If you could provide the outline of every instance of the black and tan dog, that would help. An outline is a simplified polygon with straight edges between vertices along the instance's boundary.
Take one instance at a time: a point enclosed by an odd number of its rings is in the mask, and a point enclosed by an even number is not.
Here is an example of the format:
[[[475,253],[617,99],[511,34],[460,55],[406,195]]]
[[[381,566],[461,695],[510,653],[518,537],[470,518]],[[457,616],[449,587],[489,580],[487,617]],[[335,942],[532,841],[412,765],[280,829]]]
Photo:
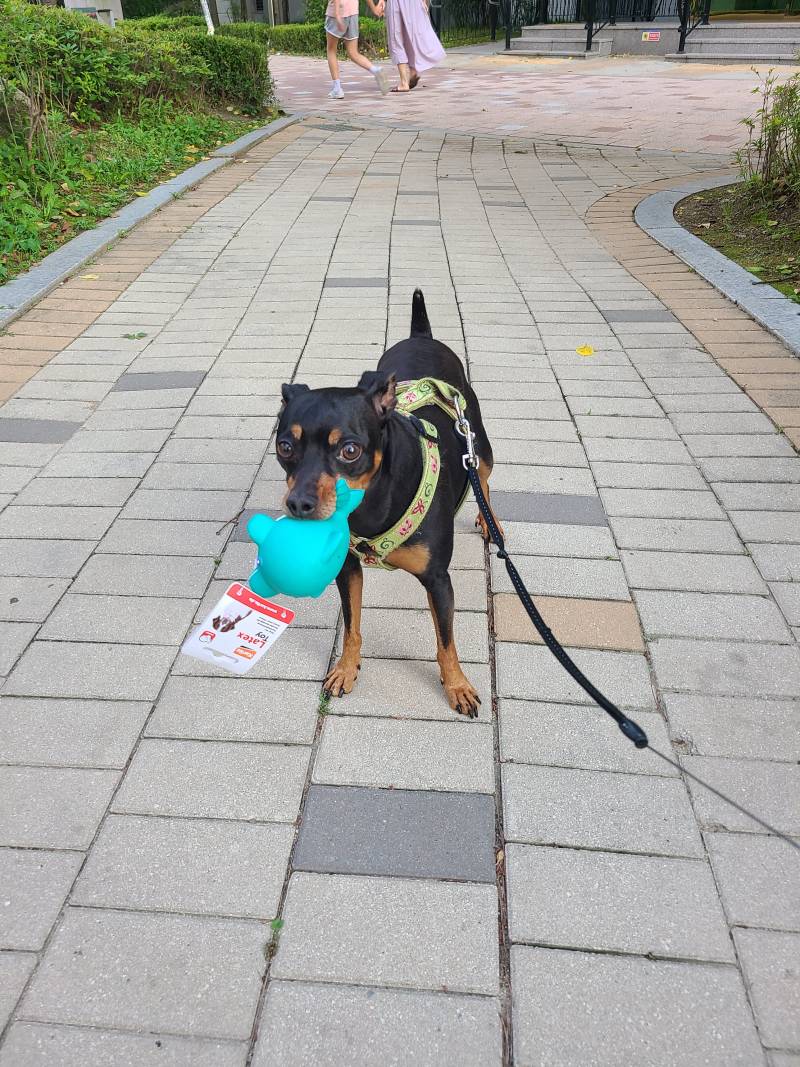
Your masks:
[[[398,524],[411,509],[425,469],[425,432],[421,418],[438,431],[438,482],[420,523],[401,545],[385,556],[385,564],[414,574],[426,590],[437,638],[437,658],[449,705],[460,714],[476,718],[480,697],[462,671],[453,638],[454,592],[448,571],[453,551],[455,513],[468,485],[462,461],[464,439],[455,435],[453,420],[442,407],[432,404],[415,411],[411,418],[397,412],[397,384],[433,378],[455,388],[462,395],[475,438],[481,484],[487,496],[493,457],[476,398],[458,358],[446,345],[433,339],[422,293],[418,289],[413,295],[410,337],[387,350],[375,371],[364,372],[356,388],[326,388],[311,390],[301,383],[282,386],[283,404],[276,441],[277,457],[287,476],[286,511],[296,518],[325,519],[335,510],[335,481],[342,476],[352,488],[365,488],[364,500],[349,518],[353,547],[373,541]],[[351,550],[336,580],[342,603],[345,630],[342,656],[323,683],[326,693],[341,696],[352,691],[358,674],[362,641],[360,631],[363,575],[360,556]]]

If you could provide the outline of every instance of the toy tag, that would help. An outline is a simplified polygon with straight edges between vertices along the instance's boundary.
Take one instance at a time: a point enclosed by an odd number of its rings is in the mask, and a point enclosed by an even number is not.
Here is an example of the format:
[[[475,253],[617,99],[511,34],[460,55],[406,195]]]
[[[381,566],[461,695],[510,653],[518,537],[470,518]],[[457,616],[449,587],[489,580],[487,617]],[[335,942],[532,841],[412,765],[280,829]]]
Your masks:
[[[246,674],[277,640],[294,619],[294,612],[284,606],[262,598],[240,583],[233,583],[197,629],[187,638],[181,649],[183,653],[205,662],[214,664],[238,674]]]

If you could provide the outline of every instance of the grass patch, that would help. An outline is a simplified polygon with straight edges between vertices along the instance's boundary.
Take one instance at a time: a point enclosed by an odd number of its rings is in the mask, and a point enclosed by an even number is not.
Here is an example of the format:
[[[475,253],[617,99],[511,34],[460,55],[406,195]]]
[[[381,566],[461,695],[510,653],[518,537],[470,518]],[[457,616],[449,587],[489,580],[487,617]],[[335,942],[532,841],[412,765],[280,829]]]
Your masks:
[[[778,205],[767,203],[754,196],[746,183],[707,191],[690,197],[676,206],[675,217],[692,233],[796,302],[800,304],[800,202]]]
[[[0,283],[7,281],[74,236],[91,227],[139,195],[204,158],[207,152],[264,123],[213,114],[186,113],[165,102],[144,102],[137,117],[119,115],[98,126],[78,128],[57,116],[51,119],[48,148],[29,157],[23,138],[5,137],[0,142],[0,264]]]

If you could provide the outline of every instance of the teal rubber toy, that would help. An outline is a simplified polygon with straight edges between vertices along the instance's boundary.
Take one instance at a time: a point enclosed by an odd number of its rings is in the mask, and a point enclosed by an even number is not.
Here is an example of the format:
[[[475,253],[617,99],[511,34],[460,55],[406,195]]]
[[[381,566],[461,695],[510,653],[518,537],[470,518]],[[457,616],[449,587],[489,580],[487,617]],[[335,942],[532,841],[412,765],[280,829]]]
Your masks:
[[[348,518],[363,500],[364,490],[352,490],[341,477],[336,484],[336,505],[334,513],[325,520],[301,520],[283,516],[277,519],[260,514],[253,516],[247,525],[248,536],[259,546],[256,566],[247,584],[257,595],[268,597],[280,593],[294,597],[319,597],[340,571],[349,549],[350,537]]]

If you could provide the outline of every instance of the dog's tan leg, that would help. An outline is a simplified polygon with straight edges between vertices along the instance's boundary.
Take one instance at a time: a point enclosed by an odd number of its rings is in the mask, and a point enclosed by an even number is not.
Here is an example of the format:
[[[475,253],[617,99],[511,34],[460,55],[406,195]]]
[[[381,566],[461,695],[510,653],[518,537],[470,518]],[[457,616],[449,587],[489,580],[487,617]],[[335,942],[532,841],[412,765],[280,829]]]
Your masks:
[[[360,631],[363,588],[363,571],[357,558],[349,554],[336,580],[342,604],[345,631],[342,656],[326,677],[322,689],[327,695],[340,697],[352,691],[360,669],[360,655],[362,640]]]
[[[441,678],[449,704],[457,713],[476,719],[481,701],[476,690],[466,677],[460,664],[453,635],[454,596],[449,573],[445,572],[432,579],[426,579],[425,584],[437,639],[437,657]]]
[[[483,460],[479,458],[478,468],[477,472],[482,491],[490,508],[492,516],[502,535],[504,536],[503,528],[498,519],[491,506],[490,500],[489,479],[493,468]],[[476,528],[479,528],[484,541],[489,543],[490,537],[488,525],[479,509],[475,522]]]

